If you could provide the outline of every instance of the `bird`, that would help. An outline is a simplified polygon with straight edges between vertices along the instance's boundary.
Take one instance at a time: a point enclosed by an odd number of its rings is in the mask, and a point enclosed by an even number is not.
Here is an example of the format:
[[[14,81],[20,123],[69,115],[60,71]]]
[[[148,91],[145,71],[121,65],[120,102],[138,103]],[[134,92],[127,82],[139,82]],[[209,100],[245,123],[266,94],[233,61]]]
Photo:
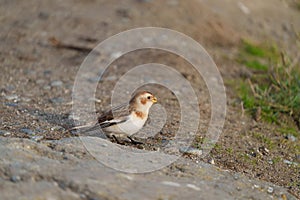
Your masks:
[[[147,91],[139,91],[134,94],[131,98],[129,102],[125,103],[113,108],[103,112],[97,119],[96,124],[89,128],[84,130],[85,133],[99,129],[101,129],[107,136],[112,137],[118,142],[116,143],[122,143],[116,137],[127,137],[133,143],[141,143],[132,139],[131,136],[141,130],[145,124],[148,119],[149,111],[153,104],[157,103],[157,99],[151,92]]]

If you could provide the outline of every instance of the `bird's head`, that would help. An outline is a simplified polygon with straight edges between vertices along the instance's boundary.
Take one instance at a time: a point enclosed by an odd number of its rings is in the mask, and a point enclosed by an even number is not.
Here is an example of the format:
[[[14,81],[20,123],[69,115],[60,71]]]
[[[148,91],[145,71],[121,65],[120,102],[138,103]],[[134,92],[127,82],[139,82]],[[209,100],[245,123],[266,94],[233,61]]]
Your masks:
[[[136,110],[148,113],[149,110],[152,105],[157,102],[157,98],[151,93],[147,91],[142,91],[135,94],[130,101],[130,104],[134,106],[135,110]]]

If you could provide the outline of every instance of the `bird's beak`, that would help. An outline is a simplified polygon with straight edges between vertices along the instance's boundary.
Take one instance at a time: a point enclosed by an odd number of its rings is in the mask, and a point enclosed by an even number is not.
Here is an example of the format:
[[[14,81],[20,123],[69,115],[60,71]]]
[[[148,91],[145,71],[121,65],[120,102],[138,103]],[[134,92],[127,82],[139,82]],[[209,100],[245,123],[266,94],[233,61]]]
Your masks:
[[[155,97],[153,97],[152,102],[155,103],[157,102],[157,98]]]

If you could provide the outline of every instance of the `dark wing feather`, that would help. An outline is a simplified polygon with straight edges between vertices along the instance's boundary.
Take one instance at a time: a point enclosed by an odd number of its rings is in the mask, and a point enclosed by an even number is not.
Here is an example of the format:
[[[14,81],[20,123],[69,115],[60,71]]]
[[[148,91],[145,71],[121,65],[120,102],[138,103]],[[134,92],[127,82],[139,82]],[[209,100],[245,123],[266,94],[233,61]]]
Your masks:
[[[100,128],[105,128],[121,123],[126,121],[127,120],[127,116],[131,113],[131,109],[129,105],[127,104],[122,104],[122,105],[115,107],[102,113],[98,118],[98,122],[94,125],[88,128],[83,130],[82,132],[85,133],[89,132],[94,131]]]
[[[127,117],[131,112],[131,110],[128,104],[123,104],[121,105],[113,108],[104,112],[103,113],[103,114],[98,117],[98,122],[102,128],[102,125],[106,127],[117,124],[123,122],[123,120],[118,121],[117,119],[121,119]],[[111,123],[111,125],[108,125],[109,121],[113,121]]]

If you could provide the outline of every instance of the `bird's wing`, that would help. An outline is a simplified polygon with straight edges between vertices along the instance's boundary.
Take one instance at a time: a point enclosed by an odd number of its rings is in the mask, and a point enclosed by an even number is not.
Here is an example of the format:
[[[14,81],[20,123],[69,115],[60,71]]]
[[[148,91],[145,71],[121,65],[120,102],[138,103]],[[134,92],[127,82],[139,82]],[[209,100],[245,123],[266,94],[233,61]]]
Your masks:
[[[106,128],[126,121],[128,118],[131,111],[129,106],[127,105],[129,104],[123,104],[119,106],[118,106],[103,112],[98,118],[96,124],[92,125],[83,126],[83,128],[88,128],[81,131],[84,133],[89,132],[96,130],[100,128]]]
[[[128,104],[123,104],[121,105],[113,108],[105,112],[101,115],[98,118],[98,122],[101,128],[104,128],[121,123],[127,120],[130,113],[131,112],[129,108]]]

